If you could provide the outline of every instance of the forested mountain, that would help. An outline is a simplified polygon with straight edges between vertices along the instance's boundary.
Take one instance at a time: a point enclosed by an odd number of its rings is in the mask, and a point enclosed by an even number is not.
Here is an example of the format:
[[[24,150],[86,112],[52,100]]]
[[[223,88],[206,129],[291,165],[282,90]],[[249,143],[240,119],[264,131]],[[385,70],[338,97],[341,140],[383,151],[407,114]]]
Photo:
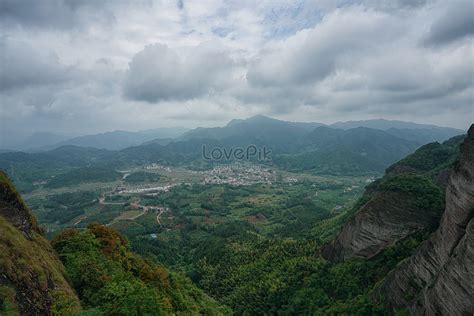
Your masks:
[[[100,149],[117,150],[147,142],[158,138],[162,139],[165,138],[176,138],[184,133],[189,129],[181,128],[158,128],[156,129],[134,132],[116,130],[116,131],[93,135],[82,136],[70,139],[55,143],[52,147],[59,147],[67,145],[70,145],[86,147],[92,147]]]
[[[400,241],[424,231],[433,232],[439,226],[426,242],[422,243],[414,254],[390,273],[379,290],[379,300],[385,300],[390,311],[404,310],[413,315],[427,314],[454,315],[472,314],[474,310],[472,295],[474,291],[473,249],[474,187],[474,124],[470,129],[458,152],[458,145],[463,139],[456,138],[441,144],[435,143],[424,146],[411,155],[388,168],[385,177],[369,186],[354,216],[345,224],[336,239],[322,248],[323,256],[334,262],[343,262],[355,257],[370,258]]]
[[[364,127],[384,130],[393,129],[391,128],[398,129],[438,129],[455,130],[458,134],[460,130],[452,128],[440,127],[435,125],[421,124],[411,122],[399,121],[395,120],[375,119],[371,119],[367,120],[351,121],[341,122],[337,122],[330,125],[331,127],[345,129],[350,129],[358,127]]]
[[[453,130],[415,125],[417,129],[404,130],[392,128],[386,130],[363,127],[339,129],[316,123],[303,123],[287,122],[260,116],[256,116],[245,120],[234,120],[224,127],[218,128],[195,129],[186,133],[178,139],[157,139],[116,151],[94,147],[119,148],[150,136],[152,132],[134,133],[116,132],[77,139],[71,143],[88,144],[93,147],[66,145],[49,151],[28,154],[20,152],[0,153],[0,167],[10,173],[22,190],[28,188],[28,182],[39,181],[53,174],[55,169],[68,169],[89,166],[95,166],[113,169],[124,169],[137,165],[155,163],[173,166],[190,166],[194,168],[210,168],[217,162],[203,161],[203,145],[209,150],[213,148],[247,148],[250,144],[271,151],[271,160],[258,161],[257,157],[250,157],[256,162],[294,172],[309,172],[313,174],[344,175],[379,174],[389,165],[413,151],[427,140],[444,139],[458,130]],[[235,159],[222,159],[217,163],[225,163],[235,161]],[[414,127],[413,123],[401,124],[397,125]],[[375,121],[373,125],[377,127],[384,122]]]
[[[291,122],[283,121],[267,117],[261,115],[257,115],[244,120],[235,119],[231,121],[224,127],[208,128],[200,128],[192,130],[184,134],[180,139],[194,139],[198,138],[203,139],[222,139],[230,137],[247,137],[259,139],[274,139],[283,138],[282,142],[297,139],[315,128],[325,124],[317,123],[311,123]]]
[[[459,159],[455,164],[446,187],[446,206],[438,229],[429,239],[418,248],[415,254],[401,264],[393,271],[387,277],[380,291],[385,293],[390,306],[393,311],[407,306],[410,313],[415,315],[422,314],[459,315],[474,314],[474,303],[472,299],[474,292],[474,148],[474,125],[470,128],[467,139],[461,146]]]
[[[16,144],[12,144],[13,149],[20,150],[38,150],[44,147],[50,146],[55,144],[66,140],[71,137],[65,136],[47,132],[39,132],[33,134],[29,136],[25,139]]]
[[[64,146],[45,152],[33,153],[15,152],[11,152],[0,154],[0,169],[4,170],[10,174],[17,186],[22,191],[28,191],[32,189],[35,182],[50,178],[75,168],[82,168],[94,164],[100,165],[102,162],[109,161],[113,156],[114,152],[102,149],[90,148],[75,146]]]
[[[294,142],[300,142],[302,138],[317,127],[326,126],[325,124],[314,122],[293,122],[283,121],[258,115],[247,119],[235,119],[231,121],[224,127],[206,128],[198,128],[191,130],[184,128],[159,128],[135,132],[123,131],[119,130],[100,134],[80,136],[72,138],[47,132],[35,133],[20,142],[9,144],[7,149],[25,151],[45,151],[67,145],[86,147],[92,147],[100,149],[118,150],[144,143],[156,143],[164,145],[176,139],[178,141],[194,139],[211,139],[215,140],[230,139],[237,139],[238,143],[249,142],[265,143],[270,146],[291,151],[296,148],[289,146]],[[385,131],[390,134],[406,140],[414,142],[419,145],[434,141],[443,141],[463,132],[457,129],[408,122],[383,120],[374,120],[339,122],[328,126],[334,129],[341,129],[345,130],[363,127]]]
[[[338,262],[354,257],[372,257],[389,245],[405,238],[410,235],[423,230],[432,231],[437,227],[444,207],[444,193],[447,177],[458,153],[458,148],[464,137],[459,137],[441,144],[437,143],[431,143],[421,147],[417,151],[389,167],[384,177],[370,185],[364,195],[364,205],[359,209],[354,217],[345,224],[337,239],[330,244],[323,248],[323,255],[330,260]]]
[[[223,127],[209,128],[198,128],[187,132],[178,139],[217,139],[219,140],[231,137],[241,137],[254,138],[260,140],[265,140],[281,138],[282,142],[299,141],[301,137],[312,131],[317,127],[326,126],[335,129],[347,130],[362,127],[385,131],[400,138],[418,143],[424,144],[433,141],[443,141],[455,136],[463,133],[463,131],[458,129],[399,121],[393,121],[380,119],[376,120],[352,121],[335,123],[328,126],[321,123],[311,122],[307,123],[282,121],[260,115],[243,120],[233,120]]]
[[[461,133],[461,131],[456,129],[444,128],[432,127],[434,128],[415,128],[411,129],[405,128],[391,128],[386,130],[387,133],[391,134],[400,138],[406,139],[410,140],[419,144],[425,144],[430,142],[439,141],[444,141]]]
[[[288,170],[301,171],[309,171],[319,174],[360,174],[383,171],[387,166],[411,152],[418,146],[415,143],[393,136],[383,131],[366,128],[358,128],[346,130],[333,129],[326,127],[320,127],[305,136],[300,152],[292,156],[284,155],[276,156],[274,160],[275,164]]]

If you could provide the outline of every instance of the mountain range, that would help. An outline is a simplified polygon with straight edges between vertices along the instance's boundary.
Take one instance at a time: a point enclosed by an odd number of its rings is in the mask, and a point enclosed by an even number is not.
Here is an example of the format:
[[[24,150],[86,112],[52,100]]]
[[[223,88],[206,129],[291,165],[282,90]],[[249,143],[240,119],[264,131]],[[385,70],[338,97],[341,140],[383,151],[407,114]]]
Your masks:
[[[134,132],[121,130],[91,135],[78,136],[73,138],[52,133],[43,132],[35,133],[15,144],[10,144],[7,150],[3,149],[3,151],[18,151],[37,152],[50,150],[67,145],[72,145],[86,147],[92,147],[100,149],[118,150],[150,141],[158,138],[171,139],[179,136],[189,130],[185,128],[178,127],[174,128],[159,128]]]
[[[330,125],[314,122],[293,122],[283,121],[267,117],[261,115],[257,115],[245,120],[237,119],[232,120],[225,127],[205,128],[199,128],[191,130],[183,134],[178,140],[201,139],[215,139],[220,140],[231,137],[242,137],[259,139],[264,140],[272,140],[277,137],[287,142],[296,141],[303,136],[317,128],[323,126],[334,129],[347,130],[361,127],[385,131],[386,133],[411,141],[420,145],[432,141],[443,141],[464,132],[462,130],[446,127],[441,127],[433,125],[420,124],[409,122],[397,121],[378,119],[358,121],[338,122]]]
[[[25,189],[22,184],[27,184],[51,173],[51,169],[66,170],[72,168],[91,166],[97,166],[111,169],[125,169],[132,166],[154,163],[173,166],[185,166],[195,168],[208,168],[218,163],[232,162],[236,160],[205,161],[202,156],[203,144],[208,148],[223,148],[227,149],[252,145],[270,150],[272,159],[259,162],[267,165],[294,172],[306,172],[314,174],[344,175],[381,174],[390,165],[428,142],[442,141],[465,132],[460,130],[407,123],[378,120],[354,122],[341,128],[315,123],[288,122],[262,116],[255,116],[245,120],[233,120],[223,127],[194,129],[190,131],[163,129],[133,133],[120,131],[96,135],[80,137],[60,142],[48,150],[28,153],[20,152],[0,153],[0,168],[8,171],[21,189]],[[372,128],[361,125],[366,125],[380,128]],[[173,138],[163,136],[178,136]]]
[[[277,137],[281,138],[281,142],[291,143],[318,127],[324,126],[336,129],[347,130],[360,127],[382,130],[394,136],[412,141],[420,145],[434,141],[443,141],[463,132],[462,130],[446,127],[408,122],[380,119],[340,122],[328,125],[315,122],[291,122],[274,119],[260,115],[256,115],[247,119],[234,119],[223,127],[187,129],[182,127],[168,128],[157,128],[135,132],[119,130],[97,134],[70,137],[47,132],[41,132],[35,133],[19,141],[9,143],[5,138],[0,143],[0,152],[15,151],[26,151],[31,152],[46,151],[66,145],[71,145],[112,150],[119,150],[136,145],[156,143],[163,145],[173,141],[181,141],[193,139],[215,139],[219,140],[232,137],[237,138],[258,139],[264,142],[270,142]]]

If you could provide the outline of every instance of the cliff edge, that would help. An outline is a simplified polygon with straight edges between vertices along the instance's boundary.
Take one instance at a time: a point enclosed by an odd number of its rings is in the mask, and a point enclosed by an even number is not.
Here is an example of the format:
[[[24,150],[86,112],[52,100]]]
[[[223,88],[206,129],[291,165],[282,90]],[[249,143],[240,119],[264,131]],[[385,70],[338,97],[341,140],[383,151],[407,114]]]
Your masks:
[[[48,241],[43,237],[34,217],[4,172],[0,170],[0,315],[31,315],[72,314],[80,310],[80,304],[76,295],[64,278],[64,268]]]
[[[390,308],[394,311],[406,308],[410,315],[474,315],[474,309],[474,178],[474,125],[471,125],[467,137],[461,147],[460,156],[449,179],[446,191],[446,207],[439,227],[434,234],[417,249],[416,253],[401,264],[388,275],[380,290]]]
[[[368,186],[362,199],[358,202],[360,206],[352,217],[343,226],[337,237],[330,243],[322,247],[322,256],[332,262],[342,262],[353,257],[371,258],[395,243],[419,231],[433,231],[438,227],[444,207],[444,193],[447,183],[447,178],[459,151],[459,145],[463,138],[463,136],[454,138],[443,143],[431,143],[421,147],[414,153],[401,160],[388,168],[384,177],[376,181]]]

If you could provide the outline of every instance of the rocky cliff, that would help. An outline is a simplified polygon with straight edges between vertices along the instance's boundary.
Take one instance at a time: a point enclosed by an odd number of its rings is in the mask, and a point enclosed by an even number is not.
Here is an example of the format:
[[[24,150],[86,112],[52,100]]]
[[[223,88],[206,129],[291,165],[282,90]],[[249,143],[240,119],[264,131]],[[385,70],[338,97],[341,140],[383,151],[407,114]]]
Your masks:
[[[394,311],[405,308],[413,315],[474,315],[474,175],[474,124],[470,129],[467,137],[461,147],[460,157],[450,176],[446,192],[446,207],[439,227],[434,234],[418,248],[415,254],[405,261],[389,274],[380,289],[380,293],[384,296],[390,308]]]
[[[47,240],[42,237],[38,226],[32,214],[4,172],[0,171],[0,315],[31,315],[72,314],[80,309],[79,299],[64,278],[64,268]]]
[[[446,177],[457,155],[459,143],[462,141],[462,137],[457,137],[442,144],[434,143],[423,146],[413,154],[389,167],[384,177],[367,187],[366,191],[362,199],[365,203],[356,211],[354,216],[345,224],[336,239],[322,248],[322,256],[333,262],[341,262],[349,258],[358,257],[370,258],[376,255],[386,248],[414,233],[424,230],[433,231],[437,228],[444,207],[443,194],[446,184]]]
[[[385,192],[378,192],[360,209],[358,213],[343,226],[342,230],[338,236],[333,242],[322,249],[322,255],[327,259],[333,262],[341,262],[347,259],[355,257],[362,257],[369,258],[374,256],[387,247],[408,236],[421,230],[435,227],[439,220],[440,208],[437,206],[436,211],[418,206],[414,203],[414,199],[406,193],[391,191]]]

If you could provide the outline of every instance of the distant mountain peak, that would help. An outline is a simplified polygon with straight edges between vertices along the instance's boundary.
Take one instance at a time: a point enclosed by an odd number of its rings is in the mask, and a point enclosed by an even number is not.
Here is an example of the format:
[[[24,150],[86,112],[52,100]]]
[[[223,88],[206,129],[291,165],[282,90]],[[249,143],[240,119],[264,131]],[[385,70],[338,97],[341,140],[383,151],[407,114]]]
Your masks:
[[[244,122],[244,120],[242,119],[232,119],[226,126],[226,127],[230,127],[238,124]],[[197,129],[203,129],[202,127],[198,127]]]
[[[395,128],[396,129],[443,129],[455,131],[456,129],[450,128],[446,128],[434,125],[416,123],[396,120],[378,119],[369,119],[367,120],[354,120],[342,122],[337,122],[330,125],[332,127],[344,129],[350,129],[360,127],[374,128],[375,129],[386,130]],[[458,132],[462,133],[462,130],[457,130]]]
[[[257,115],[255,115],[247,119],[248,121],[257,120],[278,120],[270,117],[269,117],[259,114]]]
[[[246,122],[252,123],[265,122],[271,122],[280,121],[280,120],[269,117],[262,115],[258,114],[245,119],[233,119],[225,126],[228,127],[235,126],[235,125]]]

